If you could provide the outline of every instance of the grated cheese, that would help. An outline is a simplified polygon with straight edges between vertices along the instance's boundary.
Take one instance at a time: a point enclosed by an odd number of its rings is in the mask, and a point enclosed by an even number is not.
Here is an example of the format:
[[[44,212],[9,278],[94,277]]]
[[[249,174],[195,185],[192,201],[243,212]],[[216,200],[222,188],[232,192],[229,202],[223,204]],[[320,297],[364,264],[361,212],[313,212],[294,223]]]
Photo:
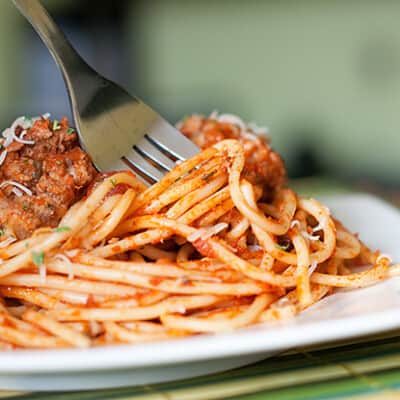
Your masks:
[[[200,228],[199,230],[188,237],[188,241],[193,242],[199,239],[206,240],[217,234],[228,227],[228,223],[218,223],[216,225],[204,228]]]
[[[89,320],[89,324],[90,332],[92,336],[96,336],[99,335],[102,331],[101,325],[96,321],[92,320]]]
[[[6,186],[11,185],[15,186],[15,187],[24,192],[28,195],[31,196],[33,195],[32,191],[28,188],[20,183],[17,182],[12,180],[8,180],[3,182],[0,184],[0,189]]]
[[[393,261],[391,257],[383,253],[379,255],[376,260],[376,263],[378,263],[383,260],[386,259],[390,264]]]
[[[65,251],[65,254],[69,257],[75,257],[79,252],[79,250],[78,249],[75,249],[71,250]]]
[[[272,304],[272,306],[277,307],[284,307],[288,306],[292,304],[289,299],[285,296],[286,297],[282,297],[276,301],[276,302]]]
[[[309,268],[308,275],[311,276],[316,269],[318,265],[319,264],[315,261],[313,261],[310,266]]]
[[[256,252],[264,249],[260,246],[256,244],[252,245],[250,245],[247,247],[250,252]]]
[[[15,188],[12,189],[12,191],[17,197],[21,197],[23,194],[23,192],[19,189],[15,187]]]
[[[186,313],[186,309],[183,305],[179,304],[175,306],[174,306],[172,311],[175,312],[182,314],[185,314]]]
[[[16,118],[9,128],[7,128],[3,131],[1,135],[4,140],[2,144],[4,148],[3,152],[0,155],[0,165],[5,161],[7,154],[7,148],[15,141],[27,145],[32,145],[36,142],[32,140],[27,140],[23,139],[27,132],[27,129],[32,128],[33,122],[40,119],[40,117],[36,117],[29,119],[23,116],[19,116],[21,117]],[[15,135],[16,128],[20,126],[23,130],[19,136]],[[41,117],[47,116],[46,115],[50,116],[50,114],[45,114]]]
[[[264,135],[268,134],[269,130],[267,127],[263,127],[259,126],[253,122],[249,122],[251,123],[248,123],[248,128],[253,132],[258,135]]]
[[[2,165],[5,160],[7,156],[8,151],[5,149],[0,155],[0,165]]]
[[[218,114],[219,116],[218,110],[213,110],[209,116],[208,119],[210,119],[217,120],[218,118]]]
[[[300,228],[300,221],[296,220],[292,220],[294,221],[291,221],[290,226],[290,228],[294,228],[296,226]]]
[[[65,262],[67,266],[68,270],[68,278],[69,280],[73,280],[74,278],[74,274],[73,265],[69,258],[66,255],[62,254],[57,254],[55,257],[55,259]]]
[[[316,226],[311,230],[314,232],[316,232],[320,230],[324,230],[326,228],[328,220],[328,216],[327,215],[323,215],[321,219],[317,226]]]
[[[2,248],[6,247],[11,244],[17,240],[15,237],[11,236],[9,237],[4,240],[0,242],[0,248]]]
[[[258,140],[259,140],[259,137],[257,136],[258,135],[252,132],[246,131],[242,133],[242,135],[243,137],[253,141]]]
[[[47,272],[47,268],[46,268],[45,264],[41,264],[39,267],[39,272],[40,278],[42,283],[45,283],[46,281]]]
[[[25,140],[22,138],[26,135],[27,131],[25,129],[20,135],[19,137],[14,134],[14,140],[20,143],[24,144],[31,145],[35,144],[35,141],[31,140]]]
[[[233,114],[221,114],[215,119],[220,122],[232,124],[239,126],[241,130],[246,130],[246,126],[242,119],[239,117]]]
[[[302,231],[301,234],[303,237],[311,241],[318,241],[319,239],[319,237],[318,236],[314,236],[305,231]]]

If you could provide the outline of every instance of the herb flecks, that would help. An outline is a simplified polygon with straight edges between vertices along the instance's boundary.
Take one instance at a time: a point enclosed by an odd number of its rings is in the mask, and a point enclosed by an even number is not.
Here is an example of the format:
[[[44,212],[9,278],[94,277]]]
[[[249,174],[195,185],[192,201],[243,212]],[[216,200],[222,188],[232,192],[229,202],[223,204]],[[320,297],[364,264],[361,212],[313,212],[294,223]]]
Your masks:
[[[67,226],[60,226],[54,229],[54,231],[58,233],[61,232],[66,232],[71,230],[71,228]]]
[[[275,244],[275,248],[277,248],[279,250],[285,251],[289,249],[290,245],[289,243],[283,245],[279,244]]]
[[[30,209],[29,205],[23,205],[22,208],[24,211],[28,211]]]
[[[76,132],[75,131],[73,128],[68,128],[67,130],[67,134],[70,135]]]
[[[0,228],[0,236],[3,236],[5,232],[3,228]]]
[[[52,130],[55,131],[60,130],[61,128],[61,127],[58,120],[54,120],[53,123]]]
[[[116,187],[117,183],[116,178],[115,180],[114,178],[110,180],[111,183],[114,188]]]
[[[40,266],[44,264],[44,260],[45,256],[44,252],[32,252],[32,260],[35,266]]]

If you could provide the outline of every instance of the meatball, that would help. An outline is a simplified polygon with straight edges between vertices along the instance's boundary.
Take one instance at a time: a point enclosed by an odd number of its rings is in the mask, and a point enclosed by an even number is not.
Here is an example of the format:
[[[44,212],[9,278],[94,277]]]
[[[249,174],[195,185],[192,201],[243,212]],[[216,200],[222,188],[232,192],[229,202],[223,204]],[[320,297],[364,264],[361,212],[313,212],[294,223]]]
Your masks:
[[[65,214],[69,207],[81,198],[85,190],[93,180],[97,173],[88,155],[79,147],[77,135],[74,129],[70,127],[65,117],[58,122],[43,117],[28,122],[20,118],[6,132],[0,142],[1,148],[0,153],[4,158],[0,167],[0,226],[2,231],[19,239],[26,238],[36,229],[43,226],[54,228]],[[13,141],[8,138],[13,133]]]
[[[225,139],[236,139],[240,141],[243,146],[246,158],[245,167],[242,176],[254,184],[261,185],[264,189],[264,195],[272,194],[276,190],[282,187],[286,181],[286,172],[283,160],[270,146],[268,140],[265,135],[258,135],[254,132],[257,128],[246,126],[238,117],[231,115],[217,115],[207,118],[200,115],[193,115],[182,121],[178,126],[182,133],[203,149],[213,145],[218,142]]]

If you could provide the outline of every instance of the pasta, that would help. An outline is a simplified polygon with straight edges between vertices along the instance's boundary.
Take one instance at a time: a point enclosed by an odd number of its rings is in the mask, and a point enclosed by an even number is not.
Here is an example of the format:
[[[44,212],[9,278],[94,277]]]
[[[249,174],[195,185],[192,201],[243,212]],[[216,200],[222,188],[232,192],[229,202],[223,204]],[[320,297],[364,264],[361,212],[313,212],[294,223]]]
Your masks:
[[[391,265],[390,259],[370,250],[333,218],[328,209],[316,200],[302,198],[286,187],[279,189],[269,201],[263,198],[261,188],[242,177],[245,159],[242,143],[235,139],[227,139],[215,144],[192,158],[178,165],[159,182],[146,189],[130,172],[113,173],[97,183],[82,200],[72,206],[56,228],[38,229],[29,238],[6,243],[0,249],[0,296],[0,341],[5,344],[4,348],[31,348],[85,347],[118,343],[134,343],[180,337],[207,332],[219,332],[293,316],[340,287],[356,288],[369,285],[399,273],[399,266]],[[359,271],[358,266],[369,263],[369,268]]]

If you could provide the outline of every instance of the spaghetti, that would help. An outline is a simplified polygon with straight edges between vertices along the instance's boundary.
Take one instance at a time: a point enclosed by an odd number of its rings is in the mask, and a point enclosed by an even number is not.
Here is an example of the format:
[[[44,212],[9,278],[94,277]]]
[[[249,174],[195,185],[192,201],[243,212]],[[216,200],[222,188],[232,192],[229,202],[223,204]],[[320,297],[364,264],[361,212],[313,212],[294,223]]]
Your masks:
[[[278,188],[271,199],[264,199],[262,187],[245,179],[242,173],[246,161],[243,146],[237,139],[228,139],[217,143],[177,166],[155,185],[146,188],[129,172],[113,173],[96,184],[84,198],[70,208],[56,228],[41,228],[25,239],[6,243],[0,250],[0,293],[2,300],[0,307],[0,340],[4,348],[33,348],[84,347],[117,343],[134,343],[178,337],[201,333],[226,331],[262,322],[291,317],[318,301],[338,287],[363,287],[399,273],[399,266],[391,265],[389,259],[371,251],[331,216],[330,211],[316,200],[302,198],[286,187]],[[369,263],[369,269],[359,272],[356,267]]]

